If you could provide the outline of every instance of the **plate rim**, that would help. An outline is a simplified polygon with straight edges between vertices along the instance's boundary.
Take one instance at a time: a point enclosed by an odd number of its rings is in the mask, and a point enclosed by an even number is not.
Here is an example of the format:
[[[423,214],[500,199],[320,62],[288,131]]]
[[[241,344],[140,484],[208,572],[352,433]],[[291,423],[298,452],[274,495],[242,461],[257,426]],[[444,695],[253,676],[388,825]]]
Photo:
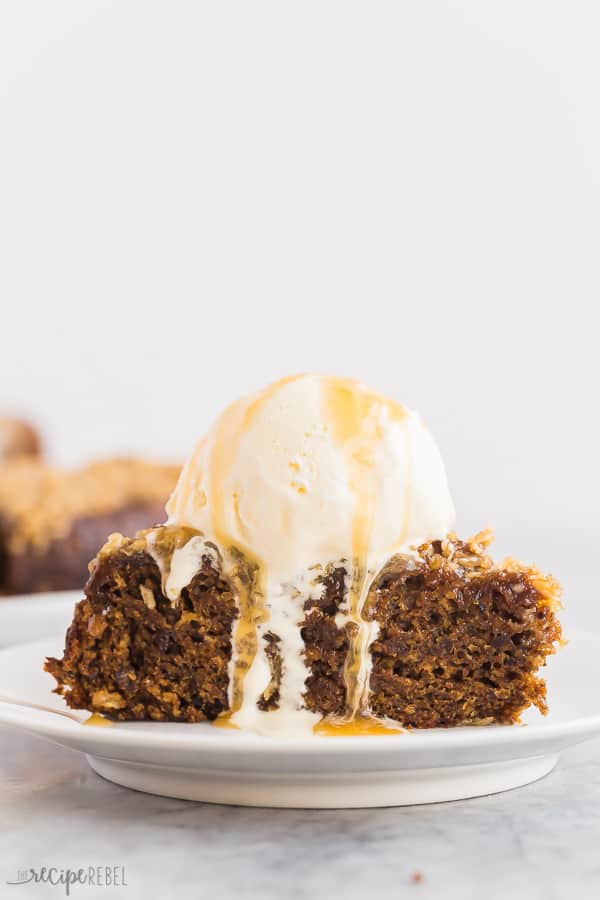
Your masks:
[[[71,601],[75,601],[84,597],[83,588],[77,589],[38,592],[22,594],[9,594],[0,596],[0,615],[8,610],[17,609],[21,609],[25,606],[41,605]]]
[[[414,750],[448,747],[452,751],[498,746],[514,745],[515,749],[564,737],[583,740],[600,731],[600,711],[586,716],[546,724],[543,717],[533,728],[527,723],[510,725],[468,726],[442,729],[404,729],[397,735],[387,735],[384,744],[380,735],[353,736],[341,735],[332,740],[322,736],[303,736],[259,735],[254,733],[219,729],[206,722],[172,724],[192,726],[188,735],[179,730],[174,735],[163,729],[171,723],[147,721],[116,722],[107,728],[86,729],[85,741],[100,751],[104,746],[165,750],[171,748],[186,750],[203,747],[212,752],[222,751],[237,753],[260,751],[261,755],[276,755],[282,752],[295,753],[341,754],[346,756],[376,749],[401,752],[403,748]],[[12,726],[57,740],[61,737],[72,739],[89,714],[88,710],[72,710],[73,716],[82,713],[80,721],[61,714],[69,711],[69,707],[52,712],[18,704],[28,702],[13,692],[14,704],[0,697],[0,723]],[[46,637],[0,649],[0,664],[7,657],[40,651],[40,660],[45,658],[50,647],[65,637]],[[600,646],[600,632],[575,632],[570,639]],[[161,730],[151,734],[152,725],[162,725]]]

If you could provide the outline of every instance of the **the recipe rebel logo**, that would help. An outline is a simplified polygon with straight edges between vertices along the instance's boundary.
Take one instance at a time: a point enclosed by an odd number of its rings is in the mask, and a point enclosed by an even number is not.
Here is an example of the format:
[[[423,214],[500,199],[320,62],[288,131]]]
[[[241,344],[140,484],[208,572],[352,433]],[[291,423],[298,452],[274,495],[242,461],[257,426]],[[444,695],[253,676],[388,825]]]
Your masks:
[[[53,867],[30,868],[17,871],[17,879],[5,881],[7,885],[16,886],[28,884],[44,884],[54,887],[62,887],[66,896],[71,896],[72,889],[79,886],[83,887],[114,888],[127,887],[126,872],[124,866],[89,866],[76,869]]]

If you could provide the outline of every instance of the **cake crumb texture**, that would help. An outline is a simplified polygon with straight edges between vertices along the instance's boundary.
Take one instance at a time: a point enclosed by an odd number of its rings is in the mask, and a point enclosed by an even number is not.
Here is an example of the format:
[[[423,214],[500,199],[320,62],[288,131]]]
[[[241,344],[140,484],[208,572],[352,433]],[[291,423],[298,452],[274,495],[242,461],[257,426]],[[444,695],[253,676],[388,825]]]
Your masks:
[[[559,606],[560,587],[553,578],[510,559],[497,566],[485,552],[492,536],[488,530],[463,543],[454,536],[419,547],[417,558],[397,557],[382,575],[370,597],[368,615],[379,623],[379,633],[371,648],[372,662],[370,705],[373,713],[400,721],[404,726],[427,727],[517,722],[522,711],[533,703],[544,715],[547,711],[545,682],[537,673],[561,639],[561,629],[555,614]]]
[[[45,667],[58,681],[57,692],[63,694],[69,706],[101,713],[115,719],[180,720],[194,722],[215,718],[227,708],[228,667],[231,656],[231,634],[233,621],[237,614],[233,596],[208,556],[175,605],[162,594],[160,569],[150,555],[138,549],[140,543],[124,541],[114,552],[101,554],[93,566],[83,600],[77,604],[73,621],[67,633],[63,660],[49,659]]]

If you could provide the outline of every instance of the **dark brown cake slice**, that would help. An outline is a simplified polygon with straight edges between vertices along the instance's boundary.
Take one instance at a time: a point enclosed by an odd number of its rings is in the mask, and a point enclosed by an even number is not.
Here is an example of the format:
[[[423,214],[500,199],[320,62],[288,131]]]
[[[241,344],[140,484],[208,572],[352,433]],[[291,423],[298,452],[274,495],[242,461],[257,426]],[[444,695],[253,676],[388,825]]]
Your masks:
[[[113,534],[92,565],[84,599],[77,605],[73,622],[67,633],[63,660],[49,659],[45,667],[55,678],[69,706],[99,712],[117,719],[182,720],[192,722],[212,719],[227,709],[228,669],[231,652],[231,633],[237,607],[228,585],[220,576],[211,554],[203,558],[200,569],[175,603],[166,598],[161,588],[161,572],[153,557],[147,551],[143,532],[138,539],[126,540],[119,535]],[[175,548],[194,534],[189,530],[161,528],[163,545]]]
[[[164,518],[164,505],[176,482],[179,468],[135,459],[113,459],[95,463],[75,471],[57,470],[35,459],[16,461],[0,466],[0,594],[10,594],[81,588],[87,577],[88,563],[111,532],[133,533]]]
[[[510,559],[497,566],[484,551],[492,539],[491,531],[482,532],[465,543],[452,536],[419,548],[418,558],[397,557],[382,575],[370,599],[368,614],[379,623],[379,633],[371,648],[372,662],[370,706],[374,714],[400,721],[406,726],[427,727],[516,722],[523,710],[532,704],[546,714],[546,683],[537,673],[562,637],[556,614],[560,589],[556,580]]]
[[[521,711],[533,703],[545,713],[545,683],[536,673],[561,637],[556,617],[558,584],[538,571],[509,561],[497,567],[484,552],[491,536],[486,532],[465,543],[452,538],[422,546],[416,554],[395,557],[372,587],[364,615],[378,623],[378,633],[373,645],[368,715],[389,718],[409,728],[516,722]],[[238,613],[233,589],[221,573],[218,553],[207,553],[197,574],[175,602],[164,595],[161,574],[147,543],[160,544],[163,563],[168,566],[169,554],[199,532],[163,525],[130,541],[114,534],[92,566],[85,599],[78,603],[62,660],[50,659],[47,664],[68,704],[121,719],[171,719],[191,722],[214,718],[227,710],[233,625]],[[347,602],[345,569],[338,566],[322,576],[319,596],[307,602],[301,627],[307,670],[305,706],[322,715],[343,718],[347,711],[347,658],[352,635],[349,628],[337,624]],[[278,707],[278,677],[285,662],[279,651],[277,634],[266,633],[273,680],[258,704],[264,711]]]

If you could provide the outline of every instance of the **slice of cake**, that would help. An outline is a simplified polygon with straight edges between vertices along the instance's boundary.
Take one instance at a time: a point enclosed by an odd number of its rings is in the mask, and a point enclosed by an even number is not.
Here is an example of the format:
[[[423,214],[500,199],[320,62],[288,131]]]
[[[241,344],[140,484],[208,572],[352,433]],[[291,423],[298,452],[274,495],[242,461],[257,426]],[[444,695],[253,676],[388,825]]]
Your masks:
[[[9,594],[80,588],[87,580],[89,560],[112,531],[119,530],[131,533],[163,519],[165,501],[172,490],[178,474],[176,467],[132,459],[113,459],[94,463],[82,469],[70,471],[60,470],[34,459],[18,459],[0,466],[0,593]]]
[[[91,565],[90,578],[67,635],[64,657],[46,662],[68,704],[119,719],[213,721],[263,733],[375,733],[400,726],[427,727],[514,722],[531,703],[546,712],[545,685],[537,672],[560,640],[557,585],[552,579],[510,560],[496,566],[487,555],[488,531],[464,543],[453,534],[454,512],[441,456],[429,432],[415,414],[349,379],[298,375],[231,405],[191,455],[168,506],[169,521],[129,539],[113,534]]]

